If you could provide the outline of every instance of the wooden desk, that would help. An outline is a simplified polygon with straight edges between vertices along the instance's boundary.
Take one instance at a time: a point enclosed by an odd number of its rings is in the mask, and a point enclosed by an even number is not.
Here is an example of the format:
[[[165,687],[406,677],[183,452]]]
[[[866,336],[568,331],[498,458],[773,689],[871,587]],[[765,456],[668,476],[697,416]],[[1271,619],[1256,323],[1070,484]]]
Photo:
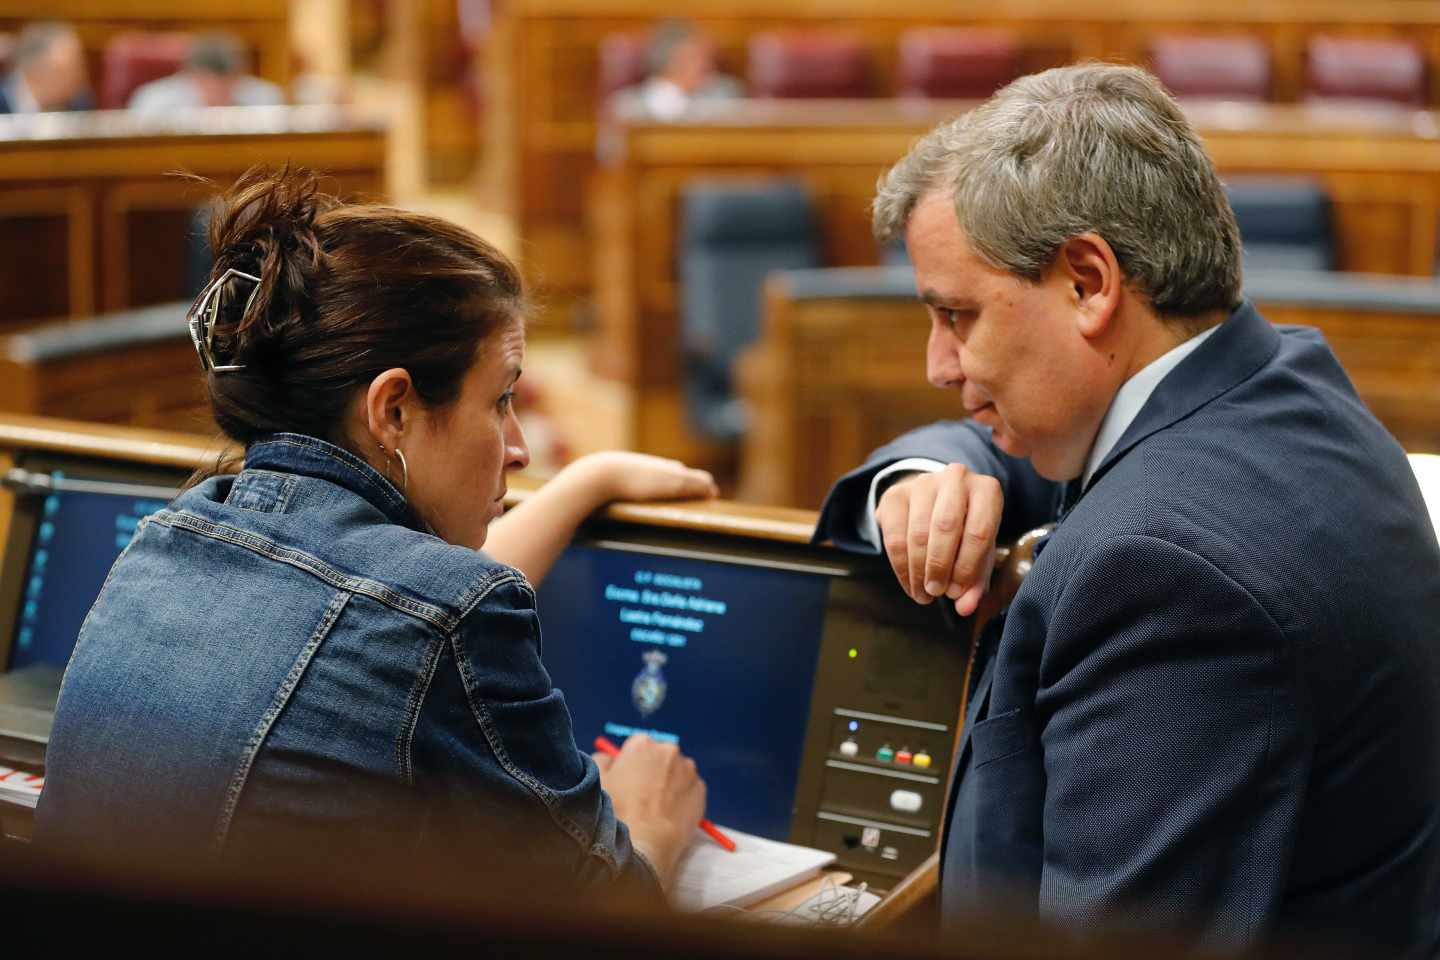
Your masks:
[[[816,519],[810,511],[701,502],[615,506],[580,531],[588,546],[700,562],[722,579],[721,567],[733,564],[767,579],[749,581],[745,597],[780,616],[792,609],[791,578],[808,571],[820,606],[794,623],[763,622],[774,635],[727,634],[752,644],[758,663],[768,662],[791,630],[801,631],[796,643],[814,644],[813,683],[781,738],[794,737],[800,749],[785,763],[794,765],[793,799],[782,812],[791,840],[837,853],[837,866],[883,890],[936,849],[943,810],[943,777],[959,737],[964,708],[967,639],[973,645],[978,626],[1014,593],[1028,557],[1024,542],[998,552],[994,586],[979,615],[966,621],[950,618],[941,607],[917,607],[899,592],[885,563],[808,545]],[[24,496],[26,469],[44,474],[62,469],[69,480],[108,478],[165,489],[201,464],[216,462],[216,449],[200,437],[8,415],[0,419],[0,476],[19,468],[0,489],[0,669],[17,663],[6,653],[11,629],[26,622],[23,604],[40,593],[28,565],[46,517],[64,528],[65,507],[50,515],[44,490]],[[0,762],[42,773],[51,718],[26,712],[24,737],[16,733],[16,682],[38,669],[33,664],[0,677]],[[71,580],[48,593],[78,624],[99,585],[106,564],[94,567],[93,579]],[[599,642],[593,615],[577,625],[550,626],[562,641]],[[758,695],[746,690],[716,695],[712,709],[733,709]],[[520,476],[511,481],[509,503],[524,500],[540,483]],[[41,688],[40,706],[47,711],[60,686],[53,669]],[[604,604],[601,592],[545,596],[541,599]],[[630,646],[628,621],[621,615],[607,640]],[[915,792],[915,807],[901,807],[891,795],[898,786]],[[118,553],[108,521],[100,561]],[[560,683],[564,657],[546,660]],[[753,783],[721,779],[732,791]],[[766,597],[772,581],[786,594]],[[720,646],[718,656],[727,660],[734,647]],[[580,723],[582,697],[571,700]],[[758,731],[764,740],[777,731]]]
[[[295,163],[329,172],[346,194],[378,195],[383,191],[384,129],[374,123],[355,121],[345,111],[330,107],[233,107],[144,119],[121,111],[0,117],[0,332],[37,319],[81,316],[188,298],[185,286],[187,240],[193,214],[213,189],[169,175],[174,171],[188,171],[226,185],[254,163]]]
[[[980,26],[1013,32],[1022,48],[1021,67],[1026,73],[1086,59],[1144,63],[1153,36],[1170,33],[1243,33],[1261,38],[1272,52],[1272,100],[1297,102],[1303,88],[1306,42],[1316,34],[1401,36],[1415,40],[1429,55],[1430,103],[1440,105],[1440,6],[1420,0],[1198,0],[1120,0],[1081,7],[1067,0],[917,0],[887,5],[860,0],[690,0],[683,13],[716,42],[719,66],[734,76],[746,75],[746,39],[762,29],[821,29],[847,31],[871,48],[877,72],[877,96],[893,95],[899,35],[911,27]],[[524,246],[526,274],[542,281],[551,303],[589,294],[588,239],[584,231],[586,184],[595,167],[598,47],[611,33],[641,33],[677,9],[667,0],[507,0],[501,7],[485,53],[487,200],[514,215]]]
[[[617,121],[602,137],[603,168],[595,195],[593,261],[600,329],[595,360],[598,373],[634,388],[629,443],[648,452],[703,460],[707,449],[691,438],[683,418],[678,387],[677,344],[679,199],[686,185],[697,178],[797,177],[814,196],[824,244],[821,262],[834,266],[877,264],[881,252],[871,236],[868,211],[877,177],[905,153],[917,136],[972,106],[964,102],[896,101],[745,101],[702,105],[678,122],[662,122],[641,118]],[[1312,106],[1192,105],[1188,110],[1222,173],[1273,175],[1300,173],[1320,180],[1332,196],[1339,268],[1352,271],[1428,275],[1434,271],[1440,204],[1440,114],[1404,111],[1380,115]]]
[[[906,430],[935,420],[956,418],[961,413],[954,393],[929,386],[924,377],[924,355],[928,326],[922,307],[910,292],[887,296],[795,298],[783,274],[776,274],[766,289],[765,334],[742,364],[742,390],[754,413],[754,425],[742,451],[739,497],[756,503],[781,502],[817,508],[833,481],[862,462],[868,453]],[[1337,303],[1325,306],[1283,294],[1256,295],[1257,306],[1271,322],[1309,324],[1321,328],[1367,405],[1408,451],[1440,450],[1440,285],[1430,288],[1431,304],[1389,309]],[[883,269],[851,271],[855,275],[896,273]]]

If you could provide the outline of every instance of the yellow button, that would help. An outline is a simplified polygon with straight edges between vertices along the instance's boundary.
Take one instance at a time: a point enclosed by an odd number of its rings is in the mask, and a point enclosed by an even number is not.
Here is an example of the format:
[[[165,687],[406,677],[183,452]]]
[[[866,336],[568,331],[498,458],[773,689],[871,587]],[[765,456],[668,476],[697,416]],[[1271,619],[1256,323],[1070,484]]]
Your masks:
[[[929,754],[924,752],[918,752],[913,755],[912,762],[913,766],[920,768],[928,768],[931,764],[932,760]]]

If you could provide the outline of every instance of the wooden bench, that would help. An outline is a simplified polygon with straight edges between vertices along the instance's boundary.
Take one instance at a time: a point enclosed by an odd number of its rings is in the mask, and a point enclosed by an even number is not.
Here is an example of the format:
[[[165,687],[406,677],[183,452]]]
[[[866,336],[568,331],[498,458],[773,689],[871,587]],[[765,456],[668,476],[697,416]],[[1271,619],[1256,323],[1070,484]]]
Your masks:
[[[40,324],[0,339],[0,410],[95,422],[212,433],[214,426],[185,319],[188,303],[181,301],[79,321]]]

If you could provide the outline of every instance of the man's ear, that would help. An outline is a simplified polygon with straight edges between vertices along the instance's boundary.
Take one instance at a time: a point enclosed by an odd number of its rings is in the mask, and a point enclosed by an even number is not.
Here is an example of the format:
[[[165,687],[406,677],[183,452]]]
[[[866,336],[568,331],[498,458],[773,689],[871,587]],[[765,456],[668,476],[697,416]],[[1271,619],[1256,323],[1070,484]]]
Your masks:
[[[1061,247],[1055,262],[1061,276],[1072,288],[1076,306],[1079,332],[1089,340],[1107,333],[1120,305],[1123,277],[1114,251],[1104,238],[1094,233],[1083,233],[1069,238]]]
[[[402,447],[407,429],[412,425],[415,390],[409,372],[402,368],[391,368],[380,373],[369,383],[364,400],[365,423],[372,438],[387,451]]]

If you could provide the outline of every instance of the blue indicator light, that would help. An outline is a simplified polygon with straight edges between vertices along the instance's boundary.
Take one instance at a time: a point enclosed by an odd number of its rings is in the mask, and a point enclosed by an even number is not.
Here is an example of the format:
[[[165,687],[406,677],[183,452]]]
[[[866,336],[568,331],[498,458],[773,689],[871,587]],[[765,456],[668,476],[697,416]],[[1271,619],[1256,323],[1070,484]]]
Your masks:
[[[858,730],[859,725],[858,721],[851,720],[848,725],[849,731],[854,732]]]

